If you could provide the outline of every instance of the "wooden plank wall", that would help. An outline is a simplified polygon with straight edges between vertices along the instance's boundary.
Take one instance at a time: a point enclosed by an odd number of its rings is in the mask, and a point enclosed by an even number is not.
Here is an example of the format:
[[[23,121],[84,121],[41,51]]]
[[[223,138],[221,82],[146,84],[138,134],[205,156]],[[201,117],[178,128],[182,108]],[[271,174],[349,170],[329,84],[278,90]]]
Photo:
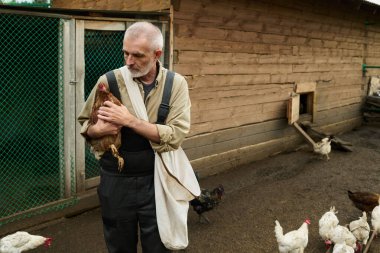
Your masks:
[[[239,163],[248,162],[262,157],[247,153],[248,159],[236,151],[259,145],[267,144],[273,148],[266,148],[266,156],[279,151],[273,141],[289,138],[297,134],[286,123],[286,103],[296,83],[303,82],[317,82],[315,123],[331,132],[346,131],[361,123],[361,104],[365,93],[367,78],[362,76],[362,62],[376,62],[379,66],[380,32],[378,26],[365,26],[365,20],[376,17],[356,7],[335,1],[291,1],[275,0],[259,1],[239,0],[235,1],[221,0],[180,0],[175,7],[174,16],[174,70],[186,76],[189,84],[192,106],[192,127],[189,137],[183,145],[197,170],[214,167],[206,175],[221,169],[214,169],[215,165],[228,164],[232,167]],[[299,139],[293,143],[300,143]]]
[[[103,10],[126,11],[158,11],[170,9],[170,0],[93,0],[89,1],[89,0],[85,1],[81,0],[53,0],[51,5],[55,8],[79,9],[94,10]]]
[[[366,77],[362,75],[362,64],[380,65],[380,20],[371,8],[365,10],[359,0],[336,0],[326,1],[304,0],[263,0],[259,1],[245,0],[162,0],[138,1],[102,0],[90,1],[68,0],[53,0],[53,7],[79,9],[141,11],[159,11],[170,8],[172,3],[174,30],[174,49],[173,64],[174,70],[184,75],[188,80],[192,105],[192,126],[191,131],[183,146],[195,169],[207,175],[227,169],[289,149],[305,141],[292,127],[287,125],[286,112],[286,102],[297,83],[312,82],[317,83],[314,122],[323,129],[335,133],[349,130],[361,123],[362,116],[360,110],[367,88],[368,76],[380,74],[380,69],[367,69]]]

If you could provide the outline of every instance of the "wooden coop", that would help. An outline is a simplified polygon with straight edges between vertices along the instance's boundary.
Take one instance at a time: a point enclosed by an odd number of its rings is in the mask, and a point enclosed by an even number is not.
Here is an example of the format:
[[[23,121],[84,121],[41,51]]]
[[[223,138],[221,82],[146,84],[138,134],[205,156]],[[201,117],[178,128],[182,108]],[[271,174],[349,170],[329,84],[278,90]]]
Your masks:
[[[28,13],[42,12],[49,16],[61,16],[65,27],[63,39],[70,48],[77,48],[65,56],[67,72],[64,79],[68,100],[64,100],[69,120],[65,122],[69,129],[65,145],[76,148],[69,149],[65,163],[67,168],[74,168],[75,181],[68,182],[79,196],[86,195],[82,209],[97,204],[95,189],[99,181],[98,175],[89,176],[84,153],[84,140],[80,137],[78,124],[75,118],[84,102],[85,92],[85,78],[92,58],[86,58],[86,50],[94,46],[101,46],[105,43],[85,43],[91,36],[85,36],[101,30],[103,34],[120,33],[115,38],[122,38],[123,30],[136,20],[149,20],[158,25],[165,35],[165,56],[162,60],[167,67],[185,76],[188,83],[192,105],[191,130],[183,146],[195,170],[204,177],[237,167],[282,152],[293,149],[305,141],[291,124],[303,121],[311,122],[326,132],[337,134],[354,128],[362,124],[363,118],[361,109],[367,93],[369,76],[380,75],[380,69],[367,67],[363,72],[363,66],[380,66],[380,29],[379,6],[359,0],[340,0],[324,1],[302,0],[264,0],[260,1],[240,0],[160,0],[142,1],[100,0],[90,1],[68,0],[53,0],[49,10],[35,9],[12,9],[7,12]],[[119,41],[113,39],[106,42],[114,45]]]

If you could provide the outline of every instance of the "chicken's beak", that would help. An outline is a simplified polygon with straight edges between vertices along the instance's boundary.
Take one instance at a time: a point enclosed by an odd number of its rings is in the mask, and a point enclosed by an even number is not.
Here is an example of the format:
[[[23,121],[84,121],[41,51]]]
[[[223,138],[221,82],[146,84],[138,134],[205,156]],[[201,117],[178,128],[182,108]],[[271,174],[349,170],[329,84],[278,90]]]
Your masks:
[[[52,238],[47,238],[44,243],[45,248],[46,247],[50,247],[52,242]]]

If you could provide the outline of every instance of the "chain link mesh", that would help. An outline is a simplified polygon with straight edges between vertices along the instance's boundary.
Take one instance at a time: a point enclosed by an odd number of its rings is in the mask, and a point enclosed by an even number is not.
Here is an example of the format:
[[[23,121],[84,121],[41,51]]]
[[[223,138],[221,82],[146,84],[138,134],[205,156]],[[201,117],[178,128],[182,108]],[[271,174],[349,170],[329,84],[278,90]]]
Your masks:
[[[0,74],[2,81],[0,88],[0,116],[3,122],[0,126],[0,226],[11,221],[54,209],[62,209],[74,201],[63,201],[56,205],[51,205],[47,208],[33,212],[24,212],[34,208],[63,199],[65,191],[64,147],[63,142],[64,134],[63,123],[64,119],[63,106],[63,58],[62,45],[63,24],[60,19],[34,16],[24,16],[12,14],[0,14],[0,33],[2,37],[0,52],[1,63]],[[1,219],[8,216],[13,218]]]
[[[0,13],[0,33],[2,37],[0,52],[0,75],[3,81],[0,86],[0,115],[3,123],[0,127],[0,226],[17,220],[52,211],[60,210],[76,203],[76,180],[75,157],[70,157],[70,172],[71,178],[66,178],[64,148],[64,102],[63,35],[64,20],[60,18],[4,13]],[[122,50],[124,31],[107,31],[85,30],[84,46],[85,64],[85,96],[86,100],[101,74],[123,66],[124,62]],[[85,174],[87,179],[99,176],[99,163],[86,145],[85,156]],[[161,60],[167,68],[169,51],[165,55]],[[66,181],[70,181],[70,189],[66,189]],[[67,198],[68,190],[71,197]],[[157,23],[162,29],[162,23]]]

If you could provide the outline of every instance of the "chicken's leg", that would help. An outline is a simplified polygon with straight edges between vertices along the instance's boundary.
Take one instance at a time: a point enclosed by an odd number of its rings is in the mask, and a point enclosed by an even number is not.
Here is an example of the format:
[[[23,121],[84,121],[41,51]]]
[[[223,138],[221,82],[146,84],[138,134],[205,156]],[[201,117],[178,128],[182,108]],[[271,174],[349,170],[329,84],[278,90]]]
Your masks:
[[[118,150],[114,144],[111,144],[110,146],[113,156],[118,159],[118,169],[120,173],[123,169],[124,165],[124,160],[119,154]]]
[[[206,222],[206,223],[210,224],[210,220],[203,214],[199,214],[199,222],[202,223],[202,217]]]

